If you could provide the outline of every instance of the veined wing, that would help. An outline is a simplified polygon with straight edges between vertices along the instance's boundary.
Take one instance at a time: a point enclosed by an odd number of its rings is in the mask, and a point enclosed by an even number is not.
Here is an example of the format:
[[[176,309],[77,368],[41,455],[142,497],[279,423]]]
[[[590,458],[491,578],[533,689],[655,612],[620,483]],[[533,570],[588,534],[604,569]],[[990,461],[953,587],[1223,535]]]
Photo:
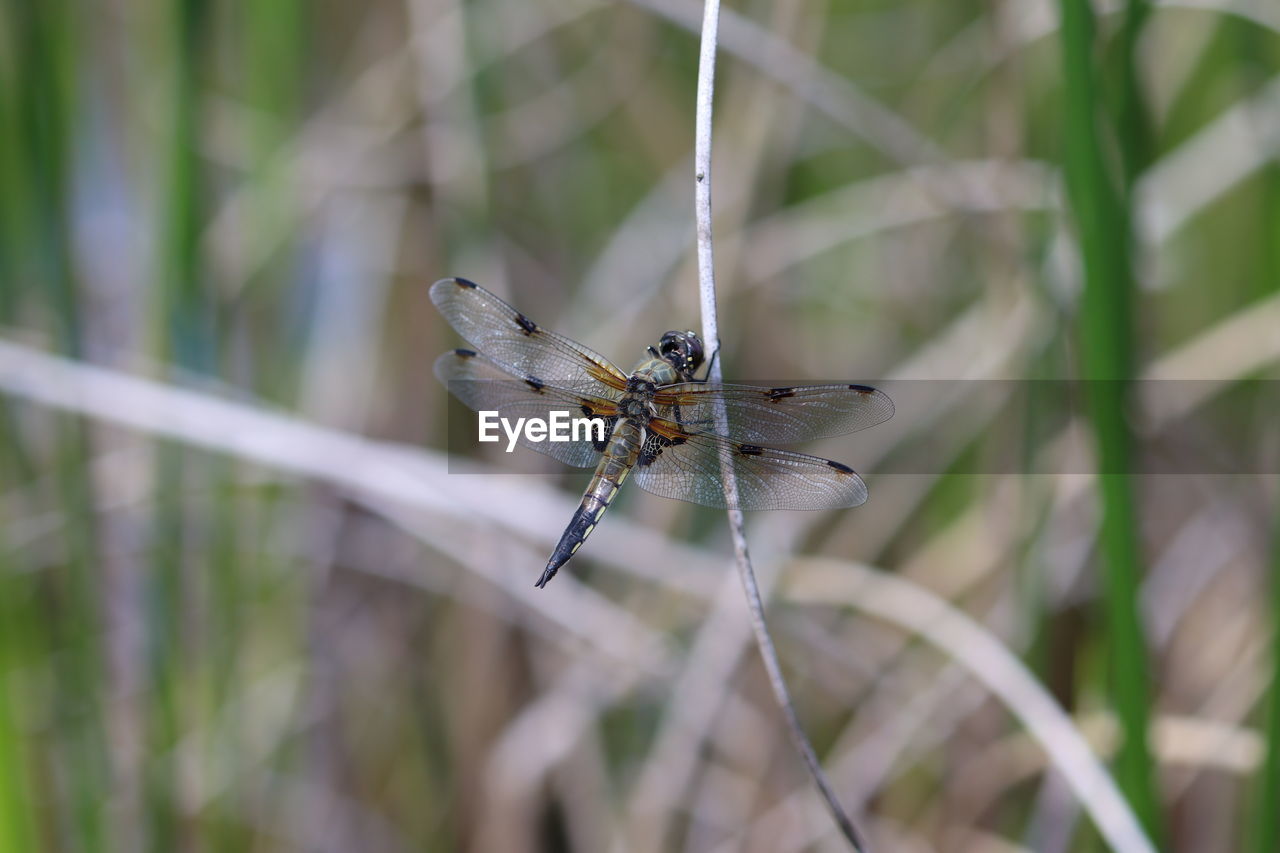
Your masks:
[[[590,389],[601,393],[588,393],[585,383],[578,383],[581,391],[528,378],[514,379],[504,368],[482,355],[468,349],[458,349],[439,356],[434,365],[435,376],[462,402],[474,411],[495,410],[511,421],[520,418],[539,418],[549,420],[552,411],[568,411],[571,417],[599,417],[610,419],[617,414],[612,390],[593,382]],[[605,444],[586,440],[560,442],[527,440],[522,431],[516,440],[522,445],[576,467],[596,466]],[[505,443],[507,438],[503,433],[501,439]]]
[[[737,508],[744,510],[817,510],[857,506],[865,502],[868,495],[864,481],[850,468],[840,463],[809,455],[734,441],[716,435],[687,433],[676,424],[654,418],[650,420],[648,436],[635,470],[635,480],[641,488],[658,495],[713,507],[726,508],[729,504],[721,477],[720,460],[722,451],[732,467],[738,490]]]
[[[751,443],[794,443],[858,431],[887,421],[894,413],[893,402],[883,392],[865,385],[842,384],[769,388],[734,384],[685,383],[661,387],[655,397],[658,416],[682,425],[689,432],[719,432],[714,409],[717,401],[724,402],[728,427],[725,435],[739,441]]]
[[[511,374],[519,378],[532,377],[541,382],[584,382],[592,380],[620,390],[625,388],[627,377],[604,357],[569,339],[539,326],[517,310],[486,290],[465,279],[453,278],[438,281],[430,288],[430,297],[452,327],[470,344]]]

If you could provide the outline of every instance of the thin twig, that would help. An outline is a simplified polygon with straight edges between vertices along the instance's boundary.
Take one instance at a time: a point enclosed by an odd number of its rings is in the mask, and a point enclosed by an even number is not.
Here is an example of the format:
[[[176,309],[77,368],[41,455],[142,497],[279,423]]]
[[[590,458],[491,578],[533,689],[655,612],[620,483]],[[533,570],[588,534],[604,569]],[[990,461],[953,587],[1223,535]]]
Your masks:
[[[709,370],[709,381],[718,382],[722,379],[720,361],[715,355],[719,349],[712,233],[711,168],[713,95],[719,8],[719,0],[706,0],[702,25],[696,103],[695,134],[695,213],[703,340],[713,354]],[[866,852],[868,848],[857,829],[842,808],[826,777],[796,714],[764,616],[764,610],[746,542],[743,515],[737,508],[737,485],[726,452],[722,451],[722,471],[729,522],[739,574],[747,600],[753,630],[773,691],[782,711],[791,737],[838,827],[855,850]],[[720,407],[716,412],[717,425],[722,434],[727,424],[727,413]]]

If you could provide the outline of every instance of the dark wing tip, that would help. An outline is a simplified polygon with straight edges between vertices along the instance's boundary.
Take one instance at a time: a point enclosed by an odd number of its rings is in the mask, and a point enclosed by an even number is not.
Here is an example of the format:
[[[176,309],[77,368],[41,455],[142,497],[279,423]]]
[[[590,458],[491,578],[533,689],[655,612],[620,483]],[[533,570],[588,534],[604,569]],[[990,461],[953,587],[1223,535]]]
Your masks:
[[[429,290],[432,300],[438,304],[446,290],[459,287],[469,289],[479,289],[478,285],[466,279],[455,277],[452,277],[439,280],[433,283]]]
[[[462,348],[458,348],[453,351],[456,356],[463,358],[472,358],[477,356],[477,352],[473,350]]]
[[[887,416],[882,420],[887,420],[893,416],[896,410],[892,400],[886,393],[872,386],[857,384],[848,384],[849,389],[865,395],[877,397],[888,411]]]
[[[831,460],[826,460],[826,464],[830,467],[842,473],[849,474],[855,474],[854,470],[850,467],[839,462]]]
[[[450,298],[450,293],[456,290],[457,286],[457,280],[453,278],[444,278],[433,283],[429,289],[429,296],[433,304],[438,307],[447,302]]]

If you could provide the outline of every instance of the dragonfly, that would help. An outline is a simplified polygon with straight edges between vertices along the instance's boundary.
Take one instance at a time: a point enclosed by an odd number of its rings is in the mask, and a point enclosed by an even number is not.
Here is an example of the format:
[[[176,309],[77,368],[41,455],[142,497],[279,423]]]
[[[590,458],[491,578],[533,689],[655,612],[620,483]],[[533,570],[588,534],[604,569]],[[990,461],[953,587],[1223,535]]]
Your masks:
[[[868,499],[867,485],[851,467],[836,461],[767,446],[796,443],[858,431],[887,421],[895,411],[889,396],[870,386],[850,383],[777,387],[722,383],[695,378],[705,359],[704,344],[693,331],[667,331],[628,374],[588,347],[545,328],[476,283],[457,277],[436,281],[429,296],[451,326],[470,346],[442,354],[434,364],[434,373],[463,404],[478,412],[497,411],[502,418],[548,418],[556,412],[604,420],[604,432],[567,441],[534,440],[527,432],[516,435],[518,443],[572,466],[596,469],[577,508],[535,585],[542,589],[581,547],[630,475],[649,493],[711,507],[747,510],[823,510],[858,506]],[[725,475],[732,476],[736,488],[726,489]]]

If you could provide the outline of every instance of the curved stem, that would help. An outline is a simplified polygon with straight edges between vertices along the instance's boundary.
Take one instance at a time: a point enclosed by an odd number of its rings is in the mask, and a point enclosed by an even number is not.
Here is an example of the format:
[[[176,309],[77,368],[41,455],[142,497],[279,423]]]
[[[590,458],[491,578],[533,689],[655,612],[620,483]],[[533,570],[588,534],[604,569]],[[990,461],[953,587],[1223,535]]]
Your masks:
[[[737,509],[737,484],[728,461],[722,457],[722,472],[730,526],[737,566],[746,597],[755,638],[776,699],[782,711],[792,740],[841,832],[855,850],[865,853],[869,848],[839,802],[800,723],[783,676],[779,660],[764,618],[764,609],[746,541],[742,511]],[[719,12],[719,0],[705,0],[702,26],[696,101],[695,138],[695,214],[703,339],[710,353],[718,353],[719,347],[713,256],[711,178],[712,121],[715,66]],[[720,361],[713,356],[709,368],[709,381],[718,382],[722,379]],[[722,407],[716,413],[717,424],[723,434],[728,417]]]

